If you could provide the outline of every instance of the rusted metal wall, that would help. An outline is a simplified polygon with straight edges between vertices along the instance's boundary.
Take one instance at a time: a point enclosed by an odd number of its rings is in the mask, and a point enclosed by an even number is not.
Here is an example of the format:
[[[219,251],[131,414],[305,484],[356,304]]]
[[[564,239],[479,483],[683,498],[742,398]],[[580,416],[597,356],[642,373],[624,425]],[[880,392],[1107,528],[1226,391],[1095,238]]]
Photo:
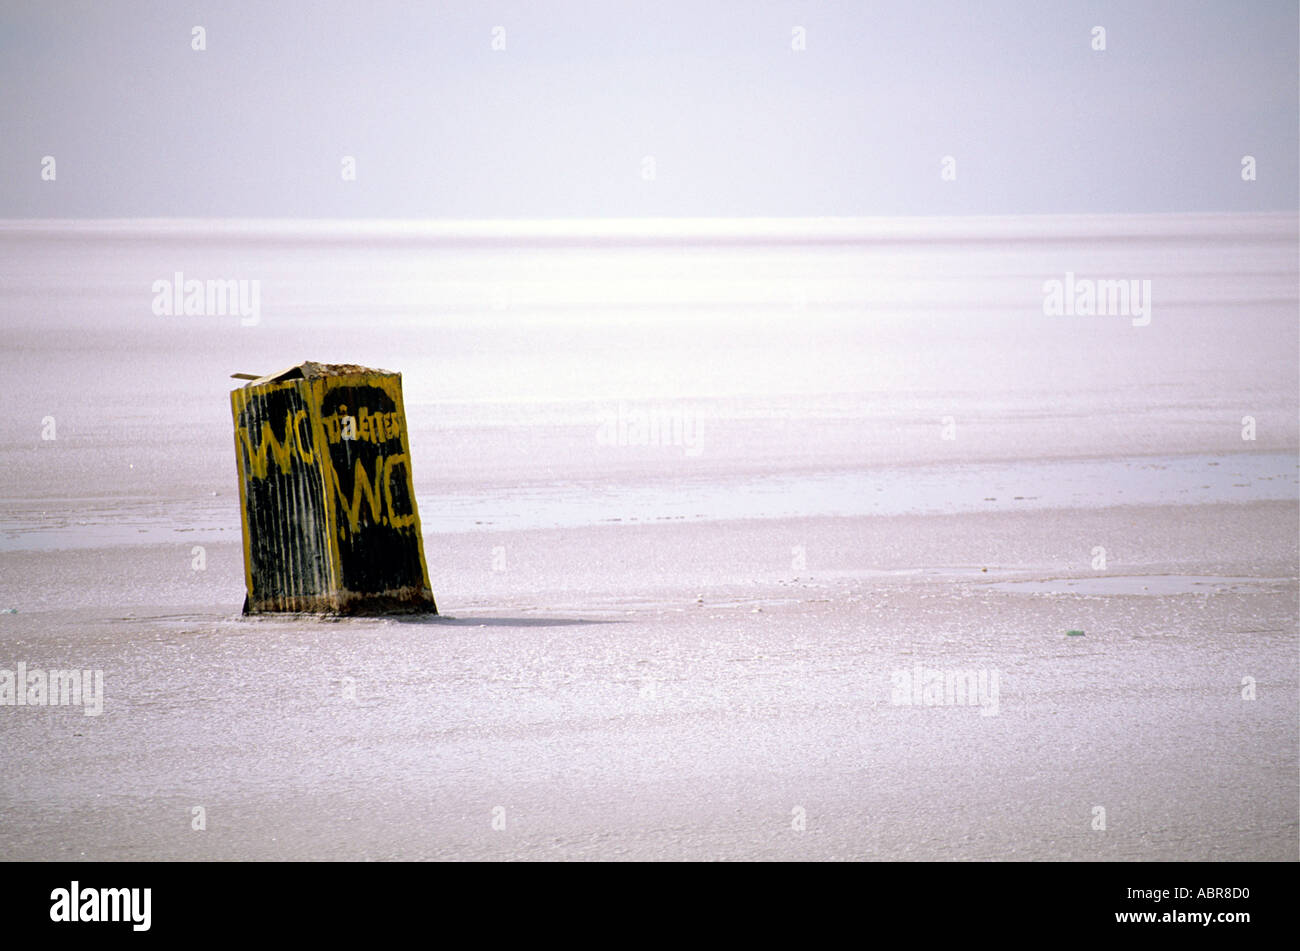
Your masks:
[[[437,613],[428,578],[412,477],[399,373],[307,363],[232,391],[231,397],[241,504],[247,591],[244,613],[295,612],[351,614],[419,611]]]

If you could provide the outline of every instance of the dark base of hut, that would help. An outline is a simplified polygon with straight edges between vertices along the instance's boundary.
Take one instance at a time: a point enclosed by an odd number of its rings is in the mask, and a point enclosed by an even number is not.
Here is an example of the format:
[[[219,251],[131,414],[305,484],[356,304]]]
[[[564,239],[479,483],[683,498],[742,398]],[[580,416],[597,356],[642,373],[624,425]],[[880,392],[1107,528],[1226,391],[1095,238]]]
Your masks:
[[[427,592],[416,589],[399,589],[377,594],[344,591],[326,596],[293,596],[262,599],[254,604],[246,596],[243,608],[243,615],[284,614],[298,614],[342,616],[438,615],[435,599]]]

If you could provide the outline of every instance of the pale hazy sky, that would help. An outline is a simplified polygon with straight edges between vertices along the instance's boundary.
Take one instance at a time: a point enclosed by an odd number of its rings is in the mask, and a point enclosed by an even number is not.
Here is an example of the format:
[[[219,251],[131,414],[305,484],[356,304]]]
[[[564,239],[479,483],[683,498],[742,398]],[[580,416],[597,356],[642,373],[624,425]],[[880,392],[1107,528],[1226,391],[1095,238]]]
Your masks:
[[[1059,2],[650,2],[214,2],[2,2],[0,6],[0,217],[200,216],[477,218],[482,217],[762,216],[1089,212],[1297,210],[1298,18],[1295,0]],[[1257,181],[1241,180],[1243,155],[1256,157]],[[342,180],[344,155],[356,156],[356,181]],[[941,180],[941,159],[956,159],[956,181]],[[42,158],[55,157],[56,180],[41,181]],[[195,25],[206,28],[206,50],[190,48]],[[1093,51],[1092,27],[1105,27],[1106,50]],[[792,50],[793,28],[805,29],[806,50]],[[493,29],[504,27],[505,50],[493,50]],[[646,156],[654,157],[654,178],[642,175]]]

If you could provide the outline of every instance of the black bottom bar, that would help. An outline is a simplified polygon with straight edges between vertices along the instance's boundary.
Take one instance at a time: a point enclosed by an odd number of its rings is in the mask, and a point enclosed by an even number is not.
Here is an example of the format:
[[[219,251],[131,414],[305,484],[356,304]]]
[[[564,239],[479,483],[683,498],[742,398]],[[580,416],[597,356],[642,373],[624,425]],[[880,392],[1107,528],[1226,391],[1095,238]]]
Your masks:
[[[667,940],[690,935],[788,932],[811,940],[848,929],[848,937],[923,947],[979,947],[1005,939],[1068,940],[1082,938],[1231,944],[1293,929],[1295,866],[1279,864],[1113,864],[693,865],[689,867],[572,865],[542,870],[520,866],[392,864],[91,864],[5,865],[8,881],[0,895],[0,914],[7,938],[119,939],[253,937],[320,938],[334,945],[350,935],[362,939],[422,926],[421,934],[453,924],[456,932],[496,940],[513,925],[524,940],[538,941],[585,933],[621,944],[636,935]],[[117,902],[119,921],[52,921],[68,915],[75,882],[81,917],[110,917]],[[105,902],[103,889],[139,889],[112,893]]]

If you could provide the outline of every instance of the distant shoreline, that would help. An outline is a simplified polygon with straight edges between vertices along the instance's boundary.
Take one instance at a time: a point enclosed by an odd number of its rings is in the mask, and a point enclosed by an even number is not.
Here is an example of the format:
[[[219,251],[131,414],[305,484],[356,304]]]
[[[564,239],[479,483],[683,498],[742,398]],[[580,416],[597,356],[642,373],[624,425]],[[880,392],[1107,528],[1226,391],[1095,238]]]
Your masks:
[[[367,238],[374,241],[459,246],[515,244],[569,247],[603,243],[651,246],[679,244],[724,245],[799,245],[818,246],[964,242],[1121,241],[1134,239],[1195,241],[1225,236],[1264,241],[1295,241],[1300,235],[1300,213],[1274,212],[1155,213],[841,217],[683,218],[432,219],[140,218],[0,219],[0,238],[46,238],[64,236],[140,239],[171,236],[304,241],[311,243]]]

